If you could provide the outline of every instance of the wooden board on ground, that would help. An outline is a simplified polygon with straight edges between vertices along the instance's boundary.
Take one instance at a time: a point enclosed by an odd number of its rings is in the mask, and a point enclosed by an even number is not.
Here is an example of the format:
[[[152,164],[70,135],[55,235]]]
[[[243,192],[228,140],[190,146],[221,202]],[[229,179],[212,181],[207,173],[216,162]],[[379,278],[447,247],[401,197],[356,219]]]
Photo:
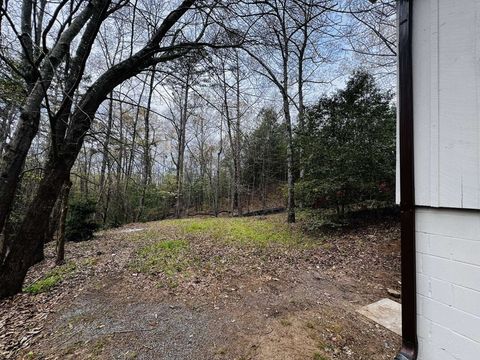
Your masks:
[[[357,311],[361,314],[388,329],[401,336],[402,329],[401,320],[401,304],[387,298],[385,298],[376,302],[361,308]]]

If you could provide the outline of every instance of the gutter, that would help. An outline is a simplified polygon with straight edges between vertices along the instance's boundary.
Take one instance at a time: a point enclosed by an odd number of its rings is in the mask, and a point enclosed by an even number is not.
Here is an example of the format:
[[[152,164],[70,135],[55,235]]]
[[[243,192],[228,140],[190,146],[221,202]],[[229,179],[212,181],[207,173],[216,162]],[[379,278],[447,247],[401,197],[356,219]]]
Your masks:
[[[398,0],[397,5],[399,23],[398,27],[399,35],[398,51],[399,71],[399,130],[400,164],[400,199],[401,221],[401,248],[402,312],[402,347],[394,360],[416,360],[418,353],[416,304],[416,262],[415,239],[415,203],[414,180],[414,139],[413,96],[412,57],[412,5],[414,0]]]

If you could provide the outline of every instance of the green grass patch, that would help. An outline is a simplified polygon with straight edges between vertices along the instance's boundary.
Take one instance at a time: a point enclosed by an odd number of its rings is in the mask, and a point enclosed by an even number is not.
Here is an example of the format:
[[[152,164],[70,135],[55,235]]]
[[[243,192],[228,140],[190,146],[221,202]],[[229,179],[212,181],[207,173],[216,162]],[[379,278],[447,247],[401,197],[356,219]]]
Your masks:
[[[133,241],[143,241],[148,240],[155,239],[159,237],[159,233],[158,228],[152,227],[154,228],[147,228],[143,230],[134,232],[117,234],[122,240]]]
[[[313,359],[314,360],[326,360],[328,359],[321,354],[317,352],[315,354],[314,352]]]
[[[275,244],[292,245],[305,245],[309,243],[309,239],[296,229],[278,218],[259,219],[253,218],[197,218],[193,219],[186,219],[178,221],[177,224],[182,228],[186,235],[191,234],[195,235],[204,234],[211,236],[215,239],[229,243],[233,243],[242,245],[267,246]]]
[[[43,277],[24,288],[23,291],[32,294],[37,294],[49,291],[52,288],[58,284],[67,276],[72,273],[76,270],[76,264],[72,262],[67,263],[67,264],[60,266],[54,268],[50,271]]]
[[[286,327],[287,326],[291,326],[292,324],[289,320],[285,319],[281,319],[280,322],[280,324]]]
[[[138,251],[135,259],[131,265],[134,270],[145,273],[164,273],[168,276],[172,276],[187,269],[190,264],[189,251],[189,245],[187,241],[183,240],[166,240],[153,243],[142,248]]]

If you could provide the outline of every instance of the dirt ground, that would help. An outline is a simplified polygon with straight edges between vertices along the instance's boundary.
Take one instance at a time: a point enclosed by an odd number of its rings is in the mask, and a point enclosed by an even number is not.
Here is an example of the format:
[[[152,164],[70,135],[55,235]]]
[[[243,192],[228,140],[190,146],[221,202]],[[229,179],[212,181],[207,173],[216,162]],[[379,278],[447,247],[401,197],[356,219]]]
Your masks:
[[[298,226],[287,230],[298,239],[290,243],[280,236],[276,242],[267,240],[237,243],[208,229],[220,229],[226,219],[201,220],[167,221],[131,225],[97,234],[92,241],[67,244],[67,264],[60,281],[46,291],[36,294],[24,293],[0,302],[0,358],[13,359],[252,359],[261,360],[392,359],[400,345],[400,337],[356,313],[357,308],[388,296],[387,288],[398,289],[400,276],[399,235],[398,224],[388,222],[316,236],[303,236]],[[248,230],[267,223],[271,229],[283,228],[283,214],[266,217],[228,220],[234,235],[232,221],[244,221],[241,236],[248,238]],[[167,249],[174,252],[175,258],[141,258],[143,248],[174,240],[183,247]],[[48,245],[46,262],[36,266],[28,275],[27,286],[44,277],[52,271],[53,245]]]

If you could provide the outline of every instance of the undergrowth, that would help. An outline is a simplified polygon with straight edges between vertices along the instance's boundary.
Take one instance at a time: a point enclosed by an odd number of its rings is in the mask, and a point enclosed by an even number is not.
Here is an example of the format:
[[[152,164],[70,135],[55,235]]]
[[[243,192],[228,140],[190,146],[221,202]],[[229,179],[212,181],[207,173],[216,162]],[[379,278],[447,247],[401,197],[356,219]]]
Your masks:
[[[76,269],[76,264],[72,262],[54,268],[46,274],[46,275],[23,289],[24,292],[32,294],[37,294],[42,293],[48,291],[52,288],[58,284],[68,275],[73,273]]]
[[[154,274],[155,273],[163,273],[168,276],[172,276],[185,270],[190,264],[190,260],[188,256],[189,252],[189,245],[187,241],[183,240],[166,240],[164,241],[159,241],[141,248],[138,252],[136,257],[131,265],[133,269],[139,272]]]
[[[238,218],[194,218],[195,219],[181,219],[178,223],[186,235],[207,234],[216,240],[232,244],[247,245],[263,247],[275,244],[290,245],[308,245],[310,240],[296,229],[281,221],[276,219]]]

